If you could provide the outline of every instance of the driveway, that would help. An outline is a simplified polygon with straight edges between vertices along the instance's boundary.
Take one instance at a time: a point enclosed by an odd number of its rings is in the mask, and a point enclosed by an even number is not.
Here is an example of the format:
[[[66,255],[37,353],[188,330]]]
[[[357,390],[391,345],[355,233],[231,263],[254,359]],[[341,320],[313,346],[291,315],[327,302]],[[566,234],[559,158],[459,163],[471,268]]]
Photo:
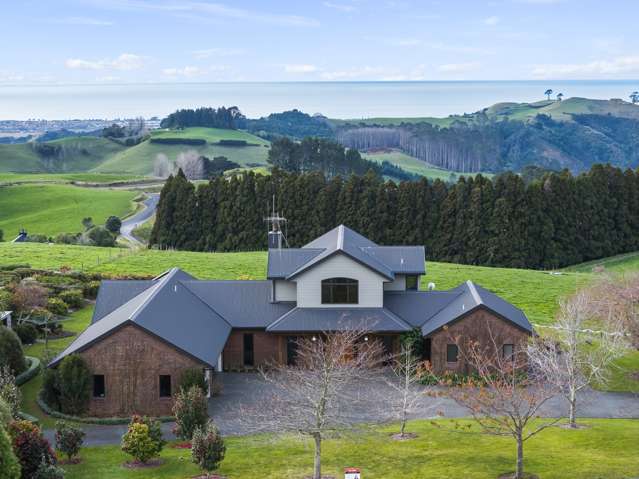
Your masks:
[[[260,410],[264,409],[263,396],[271,391],[270,386],[264,383],[257,374],[247,373],[224,373],[218,375],[224,386],[222,394],[209,400],[209,413],[224,435],[244,435],[255,431],[257,425],[251,424],[250,415],[241,418],[240,406],[243,411]],[[580,418],[639,418],[639,396],[628,393],[611,393],[589,390],[582,393],[579,398],[578,410]],[[387,419],[388,409],[386,405],[391,390],[388,386],[380,383],[366,389],[367,393],[360,407],[350,408],[350,414],[356,421],[375,423],[383,422]],[[418,408],[419,413],[411,415],[411,419],[425,419],[437,417],[442,413],[445,418],[468,417],[468,411],[447,398],[434,399],[425,395]],[[83,427],[87,435],[85,441],[86,445],[96,445],[119,444],[128,426],[124,425],[113,426],[87,425]],[[548,417],[566,417],[568,412],[566,401],[559,396],[544,404],[541,414]],[[175,438],[171,431],[173,423],[162,424],[162,429],[167,440]],[[44,435],[53,441],[53,431],[47,430]]]
[[[143,202],[144,209],[121,222],[122,223],[120,231],[120,235],[134,245],[141,245],[142,243],[131,234],[133,230],[148,220],[156,211],[160,196],[159,194],[150,194],[148,199]]]

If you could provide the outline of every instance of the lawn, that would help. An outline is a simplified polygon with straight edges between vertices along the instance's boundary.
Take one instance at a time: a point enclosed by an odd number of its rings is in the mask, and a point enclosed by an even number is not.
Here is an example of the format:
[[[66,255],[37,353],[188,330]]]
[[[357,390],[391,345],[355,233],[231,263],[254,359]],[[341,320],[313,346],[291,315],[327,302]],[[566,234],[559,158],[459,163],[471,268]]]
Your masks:
[[[141,176],[118,174],[80,173],[0,173],[0,184],[7,183],[58,183],[65,184],[74,182],[89,183],[110,183],[133,182],[146,179]]]
[[[211,159],[218,156],[224,156],[244,167],[267,164],[269,142],[248,133],[235,130],[204,128],[197,127],[180,130],[161,131],[153,134],[153,138],[185,138],[202,139],[208,142],[204,145],[176,145],[156,144],[146,141],[123,151],[96,167],[94,171],[108,173],[124,173],[140,175],[148,175],[153,173],[153,164],[158,154],[165,154],[171,161],[175,161],[179,154],[186,151],[193,150]],[[236,140],[243,140],[258,146],[222,146],[215,144],[223,139]]]
[[[0,228],[4,231],[6,239],[11,239],[16,236],[21,228],[25,228],[30,234],[42,234],[53,236],[65,232],[77,232],[82,230],[81,220],[85,217],[92,217],[95,224],[102,224],[109,215],[124,216],[133,209],[132,201],[138,193],[132,191],[109,189],[85,188],[68,185],[21,185],[0,187]]]
[[[587,262],[565,268],[564,271],[573,272],[581,272],[588,273],[599,267],[603,267],[605,271],[616,273],[631,273],[639,271],[639,252],[633,252]]]
[[[362,468],[362,477],[369,479],[441,479],[448,478],[495,479],[499,474],[514,470],[515,451],[512,440],[470,433],[451,432],[451,422],[437,419],[434,423],[427,421],[414,421],[409,424],[409,431],[418,433],[418,438],[402,442],[391,441],[388,436],[395,428],[383,427],[375,428],[360,437],[327,440],[323,444],[323,472],[341,478],[344,467],[355,466]],[[639,469],[639,456],[636,448],[639,435],[639,420],[587,420],[588,428],[575,431],[557,428],[544,431],[526,443],[525,468],[545,479],[611,479],[632,477]],[[313,454],[310,442],[299,442],[295,438],[231,437],[226,440],[227,452],[219,473],[231,479],[300,479],[311,472]],[[190,462],[190,450],[167,447],[161,454],[164,464],[156,468],[132,470],[121,467],[129,458],[121,452],[119,446],[84,448],[81,453],[83,460],[81,464],[65,466],[67,479],[92,477],[109,478],[182,478],[196,476],[197,470]]]

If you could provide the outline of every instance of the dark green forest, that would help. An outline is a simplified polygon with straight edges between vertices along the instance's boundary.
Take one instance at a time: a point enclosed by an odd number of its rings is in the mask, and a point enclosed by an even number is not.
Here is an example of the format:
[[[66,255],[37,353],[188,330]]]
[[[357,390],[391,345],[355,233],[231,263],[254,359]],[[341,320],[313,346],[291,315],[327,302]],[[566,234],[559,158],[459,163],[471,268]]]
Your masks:
[[[462,177],[456,184],[447,184],[441,181],[385,182],[373,172],[344,178],[337,176],[330,179],[319,173],[288,173],[276,168],[269,177],[248,173],[228,179],[218,178],[196,188],[181,172],[167,181],[163,189],[150,242],[152,247],[205,251],[265,250],[267,246],[266,226],[264,221],[272,196],[276,196],[276,208],[289,219],[287,237],[290,247],[299,247],[339,224],[343,223],[380,244],[425,245],[427,259],[479,265],[550,269],[639,249],[639,172],[595,164],[587,173],[575,177],[567,171],[548,174],[527,184],[518,174],[506,173],[491,179],[479,175],[473,178]]]
[[[213,128],[230,129],[236,129],[242,127],[245,120],[244,116],[236,106],[227,108],[223,107],[216,108],[205,107],[194,109],[181,109],[169,115],[161,121],[161,128],[168,128],[205,127]]]

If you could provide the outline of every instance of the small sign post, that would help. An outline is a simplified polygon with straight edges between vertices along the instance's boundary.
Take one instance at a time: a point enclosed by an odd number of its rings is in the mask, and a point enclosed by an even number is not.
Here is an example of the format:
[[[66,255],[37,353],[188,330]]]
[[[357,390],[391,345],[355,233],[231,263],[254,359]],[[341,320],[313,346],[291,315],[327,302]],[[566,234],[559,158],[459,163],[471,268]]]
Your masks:
[[[344,479],[361,479],[360,469],[358,468],[353,467],[349,467],[344,469]]]

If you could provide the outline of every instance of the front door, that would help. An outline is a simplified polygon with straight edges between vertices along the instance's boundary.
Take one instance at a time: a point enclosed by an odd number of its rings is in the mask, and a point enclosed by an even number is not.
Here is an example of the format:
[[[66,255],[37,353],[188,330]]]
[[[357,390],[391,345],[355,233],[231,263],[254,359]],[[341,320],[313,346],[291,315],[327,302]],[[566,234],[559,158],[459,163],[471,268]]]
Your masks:
[[[287,348],[287,365],[295,365],[297,358],[297,349],[298,345],[297,344],[298,338],[295,336],[288,336],[286,344]]]

